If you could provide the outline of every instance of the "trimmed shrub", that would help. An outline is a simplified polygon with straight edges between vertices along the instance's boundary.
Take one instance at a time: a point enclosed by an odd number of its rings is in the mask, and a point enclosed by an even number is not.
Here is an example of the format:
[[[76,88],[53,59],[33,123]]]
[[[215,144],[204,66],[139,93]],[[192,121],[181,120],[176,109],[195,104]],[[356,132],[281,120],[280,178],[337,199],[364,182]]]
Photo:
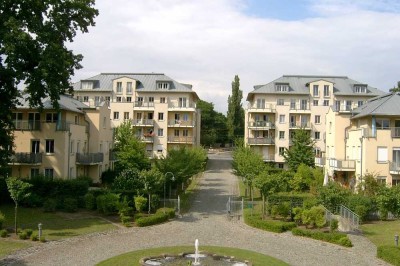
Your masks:
[[[120,215],[121,223],[125,226],[130,226],[130,222],[132,221],[132,217],[130,216],[128,216]]]
[[[31,240],[34,241],[39,241],[38,233],[36,232],[32,233],[32,235],[30,237]]]
[[[28,238],[32,235],[33,231],[32,229],[26,229],[24,230],[28,237]]]
[[[88,210],[95,210],[96,208],[96,198],[93,193],[89,192],[84,196],[85,206],[85,208]]]
[[[357,205],[355,208],[355,213],[360,216],[361,221],[366,221],[368,216],[369,211],[367,206],[361,205]]]
[[[22,200],[21,205],[25,207],[42,207],[43,205],[43,197],[40,196],[35,193],[30,193],[30,195]]]
[[[249,225],[250,226],[264,230],[273,232],[280,233],[290,230],[296,227],[296,223],[292,222],[277,221],[271,220],[262,220],[261,216],[258,214],[256,214],[252,216],[248,213],[248,210],[245,210],[245,214],[244,217],[245,223]]]
[[[400,266],[400,249],[399,247],[391,246],[379,246],[377,249],[377,257],[395,266]]]
[[[23,231],[18,234],[20,239],[23,240],[29,239],[28,238],[28,236],[26,232],[24,231]]]
[[[57,203],[55,199],[49,198],[44,201],[43,208],[45,212],[54,212],[56,211]]]
[[[135,198],[134,196],[134,201],[136,210],[139,212],[141,212],[146,208],[147,204],[147,199],[145,197],[141,196],[136,196]]]
[[[297,228],[293,228],[292,230],[292,234],[294,235],[306,237],[331,243],[337,244],[340,245],[347,247],[352,247],[352,243],[351,242],[348,238],[346,234],[335,232],[325,232],[308,230]]]
[[[175,218],[175,210],[172,208],[161,208],[157,210],[156,213],[157,214],[166,212],[164,213],[167,214],[170,220],[171,219]]]
[[[321,206],[315,206],[308,210],[304,210],[302,213],[302,222],[307,226],[322,228],[326,223],[325,216],[325,209]]]
[[[154,195],[151,195],[151,211],[157,210],[159,208],[160,202],[160,196],[156,194],[152,194]]]
[[[38,240],[43,243],[47,241],[46,240],[44,236],[40,236],[42,237]]]
[[[0,212],[0,229],[1,229],[3,224],[5,220],[5,216]]]
[[[168,221],[169,217],[167,213],[166,214],[162,213],[158,213],[150,216],[146,216],[136,219],[135,223],[136,221],[137,226],[141,227],[153,225],[162,223]]]
[[[3,229],[1,230],[0,231],[0,237],[4,238],[8,236],[8,234],[7,230]]]
[[[330,231],[332,232],[337,230],[338,229],[338,225],[339,223],[337,219],[332,219],[330,222]]]
[[[68,212],[76,212],[78,209],[78,200],[73,198],[65,198],[64,201],[64,210]]]
[[[308,199],[314,198],[315,196],[309,193],[299,193],[283,192],[279,192],[281,193],[276,193],[271,195],[267,197],[268,202],[270,205],[274,205],[278,204],[282,202],[293,202],[297,207],[298,205],[302,206],[304,201]]]
[[[106,194],[98,196],[96,200],[97,205],[97,209],[101,212],[107,215],[109,215],[117,213],[118,209],[119,200],[119,196],[118,194],[110,193],[106,193]]]
[[[292,210],[294,222],[299,225],[300,223],[301,225],[302,217],[303,208],[299,207],[295,207],[297,208],[293,208],[293,210]]]

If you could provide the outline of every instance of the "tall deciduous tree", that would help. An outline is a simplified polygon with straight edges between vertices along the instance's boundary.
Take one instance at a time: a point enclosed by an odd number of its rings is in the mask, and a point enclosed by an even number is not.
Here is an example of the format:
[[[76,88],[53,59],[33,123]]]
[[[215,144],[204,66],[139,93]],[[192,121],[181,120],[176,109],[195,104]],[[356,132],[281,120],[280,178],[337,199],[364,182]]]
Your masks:
[[[241,103],[243,97],[243,93],[240,89],[240,80],[237,74],[232,83],[232,94],[228,96],[228,105],[227,120],[228,136],[231,142],[237,137],[242,137],[244,134],[244,110]]]
[[[300,164],[304,164],[308,166],[315,167],[314,156],[314,142],[307,131],[303,129],[299,129],[295,131],[292,141],[293,145],[289,149],[285,149],[283,156],[285,160],[289,167],[292,171],[296,171]]]
[[[225,143],[227,136],[226,117],[222,114],[214,110],[214,104],[206,101],[199,100],[197,103],[197,107],[201,110],[201,145],[211,146],[217,143]]]
[[[42,98],[49,96],[52,100],[53,106],[58,107],[59,95],[72,88],[70,82],[70,77],[74,74],[74,70],[81,68],[80,62],[83,57],[79,54],[75,54],[64,45],[68,42],[72,42],[78,31],[87,32],[89,26],[95,26],[94,18],[98,15],[98,11],[94,8],[94,0],[43,0],[39,1],[25,0],[1,0],[0,5],[0,129],[0,165],[5,166],[8,162],[13,140],[12,130],[13,126],[12,111],[16,106],[19,94],[18,85],[23,81],[26,87],[25,91],[29,94],[28,100],[32,106],[42,106]]]
[[[400,92],[400,81],[397,82],[397,87],[394,87],[388,90],[391,92]]]
[[[15,177],[10,177],[6,179],[7,187],[11,197],[13,200],[15,204],[15,218],[14,220],[15,232],[17,235],[17,221],[18,205],[20,201],[29,196],[29,189],[32,185],[21,180]]]

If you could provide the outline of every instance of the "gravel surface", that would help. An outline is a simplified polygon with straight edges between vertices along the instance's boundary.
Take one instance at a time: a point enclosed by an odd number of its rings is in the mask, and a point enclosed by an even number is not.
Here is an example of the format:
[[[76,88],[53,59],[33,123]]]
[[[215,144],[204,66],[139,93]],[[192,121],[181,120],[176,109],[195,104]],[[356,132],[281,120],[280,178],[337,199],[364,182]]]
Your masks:
[[[208,245],[232,247],[251,250],[278,258],[292,265],[389,265],[376,258],[376,247],[364,237],[355,235],[349,235],[355,247],[347,248],[306,238],[293,236],[290,232],[279,234],[262,231],[248,226],[236,219],[228,219],[226,212],[226,204],[229,196],[237,194],[238,188],[237,179],[231,172],[231,155],[228,151],[209,155],[209,161],[208,168],[200,182],[198,191],[190,213],[165,224],[142,228],[133,228],[119,229],[103,233],[98,233],[42,244],[17,252],[0,261],[0,264],[9,265],[93,265],[108,258],[131,251],[163,246],[194,245],[195,239],[199,239],[200,251],[202,245]]]

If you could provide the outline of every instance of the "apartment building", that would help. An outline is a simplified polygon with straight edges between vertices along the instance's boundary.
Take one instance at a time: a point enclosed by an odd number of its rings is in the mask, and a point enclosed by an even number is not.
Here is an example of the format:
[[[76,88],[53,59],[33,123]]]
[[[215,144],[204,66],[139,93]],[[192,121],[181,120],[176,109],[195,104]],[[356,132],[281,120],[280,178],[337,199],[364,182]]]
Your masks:
[[[336,181],[347,187],[354,187],[360,182],[365,174],[373,174],[379,181],[388,185],[400,185],[400,93],[390,93],[369,100],[365,105],[352,111],[352,115],[346,115],[337,111],[333,108],[330,109],[326,117],[328,130],[326,141],[326,158],[325,169],[331,178]]]
[[[68,96],[61,95],[58,102],[60,107],[58,111],[54,109],[49,98],[43,99],[43,109],[31,108],[25,98],[21,98],[19,106],[13,112],[13,118],[15,127],[14,136],[14,152],[10,164],[13,176],[25,178],[41,175],[51,178],[73,179],[79,176],[90,176],[94,182],[99,182],[102,172],[112,167],[113,160],[111,151],[113,144],[113,138],[110,120],[110,109],[105,105],[100,105],[96,107],[90,107]]]
[[[96,106],[103,102],[107,103],[111,110],[110,116],[113,127],[116,127],[124,121],[130,120],[136,129],[136,134],[142,141],[146,143],[146,149],[149,157],[153,158],[167,155],[167,151],[171,149],[177,148],[182,145],[191,146],[196,146],[200,145],[200,110],[196,108],[196,103],[199,98],[193,90],[191,85],[179,83],[163,74],[151,73],[102,73],[93,77],[79,81],[73,85],[75,98],[91,106]]]
[[[363,105],[367,100],[384,93],[364,83],[342,76],[319,76],[285,75],[267,84],[254,86],[254,90],[248,94],[247,99],[249,103],[245,113],[245,143],[263,155],[264,161],[274,163],[281,168],[286,168],[285,163],[282,155],[285,149],[290,147],[294,130],[302,128],[310,132],[310,136],[315,140],[315,155],[319,166],[324,166],[326,129],[325,122],[325,116],[330,107],[340,113],[350,115],[352,110]]]

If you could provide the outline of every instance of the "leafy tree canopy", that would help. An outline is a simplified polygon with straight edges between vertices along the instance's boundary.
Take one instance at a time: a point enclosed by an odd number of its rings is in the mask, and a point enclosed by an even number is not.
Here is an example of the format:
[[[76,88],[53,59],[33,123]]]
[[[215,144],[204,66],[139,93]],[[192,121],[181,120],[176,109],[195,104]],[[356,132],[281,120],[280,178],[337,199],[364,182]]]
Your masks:
[[[197,103],[197,107],[201,110],[201,145],[211,146],[217,143],[225,143],[227,139],[227,135],[226,118],[223,114],[218,112],[214,110],[214,104],[206,101],[199,100]]]
[[[232,94],[228,96],[228,105],[227,120],[228,136],[230,141],[234,141],[235,137],[240,137],[244,135],[244,110],[241,102],[243,97],[243,93],[240,89],[240,80],[237,74],[232,83]]]
[[[391,92],[400,92],[400,81],[397,82],[397,87],[394,86],[394,87],[388,90]]]
[[[289,167],[292,171],[296,171],[300,164],[304,164],[308,166],[315,167],[314,156],[314,141],[310,137],[309,133],[303,129],[299,129],[294,132],[294,135],[292,141],[292,145],[289,149],[285,149],[283,156],[285,160]]]

